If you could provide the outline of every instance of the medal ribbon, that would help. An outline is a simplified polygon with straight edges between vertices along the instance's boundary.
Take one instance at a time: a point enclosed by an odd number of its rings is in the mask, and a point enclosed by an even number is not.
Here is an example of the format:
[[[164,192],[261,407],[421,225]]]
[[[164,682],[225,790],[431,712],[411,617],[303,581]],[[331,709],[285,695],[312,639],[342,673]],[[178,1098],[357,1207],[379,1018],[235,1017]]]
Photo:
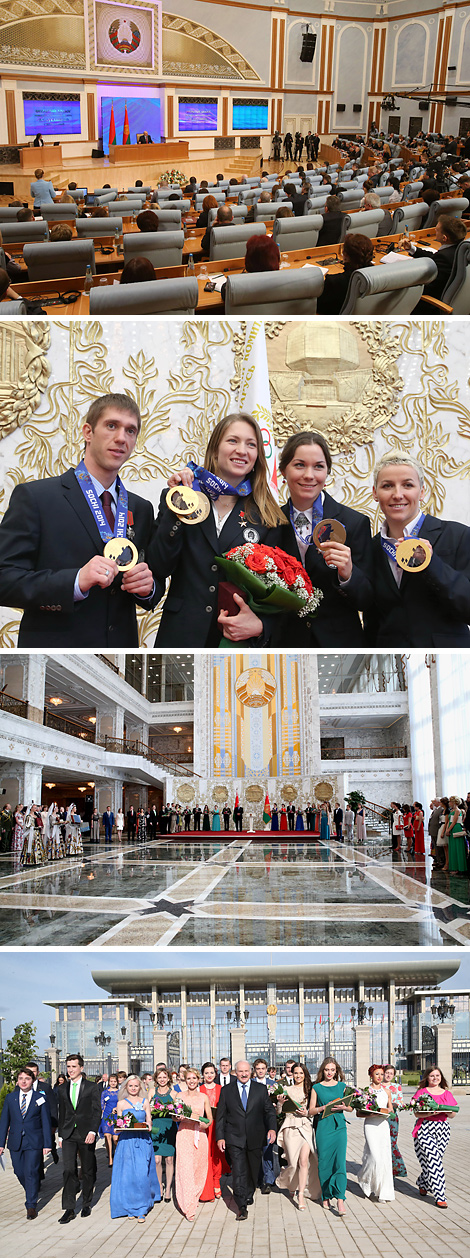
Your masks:
[[[381,545],[386,554],[396,563],[396,550],[398,543],[397,539],[391,539],[380,534]],[[406,537],[413,538],[418,536],[424,519],[424,514],[422,511],[414,527],[406,535]]]
[[[240,485],[236,488],[232,486],[221,477],[194,463],[194,461],[189,461],[187,465],[194,475],[194,479],[192,488],[197,491],[203,491],[212,501],[216,501],[221,495],[244,496],[249,495],[252,491],[251,481],[249,477],[243,480]]]
[[[114,532],[112,531],[104,513],[102,505],[96,494],[92,481],[83,459],[74,471],[79,485],[91,511],[103,542],[107,542],[114,537],[122,538],[126,536],[128,509],[128,495],[126,489],[120,480],[119,476],[116,477],[116,485],[118,496],[114,527]]]
[[[294,510],[292,501],[290,501],[289,508],[290,521],[295,534],[298,540],[305,546],[309,546],[312,542],[313,532],[316,524],[323,519],[323,501],[322,503],[321,492],[313,504],[312,511],[312,528],[310,534],[306,537],[302,536],[296,527],[294,515]]]

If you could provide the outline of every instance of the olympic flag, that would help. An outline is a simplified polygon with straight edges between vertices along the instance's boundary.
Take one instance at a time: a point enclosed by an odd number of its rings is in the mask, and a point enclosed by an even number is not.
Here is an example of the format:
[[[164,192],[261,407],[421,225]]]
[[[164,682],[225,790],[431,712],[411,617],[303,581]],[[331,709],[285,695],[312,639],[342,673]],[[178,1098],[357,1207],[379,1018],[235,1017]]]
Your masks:
[[[240,411],[252,414],[261,428],[268,470],[268,483],[275,500],[279,499],[277,471],[277,458],[273,428],[264,322],[260,320],[247,320],[245,343],[242,361],[238,403]]]

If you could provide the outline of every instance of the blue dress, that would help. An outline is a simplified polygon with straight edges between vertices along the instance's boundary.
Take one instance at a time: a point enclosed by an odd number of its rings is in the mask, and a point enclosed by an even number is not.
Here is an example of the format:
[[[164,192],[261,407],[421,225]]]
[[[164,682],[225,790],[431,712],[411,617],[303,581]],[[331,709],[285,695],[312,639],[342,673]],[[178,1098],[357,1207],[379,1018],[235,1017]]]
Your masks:
[[[107,1088],[102,1091],[101,1097],[102,1117],[99,1130],[99,1135],[102,1136],[106,1134],[114,1134],[114,1127],[107,1121],[113,1109],[116,1108],[118,1100],[118,1091]]]
[[[120,1132],[114,1156],[111,1185],[110,1202],[111,1218],[126,1217],[144,1217],[151,1209],[155,1201],[160,1201],[161,1193],[156,1171],[153,1146],[150,1132],[148,1128],[135,1130],[129,1129]],[[129,1103],[124,1107],[124,1112],[132,1111],[137,1121],[146,1122],[145,1110],[141,1106],[141,1102],[135,1104]]]
[[[298,809],[296,817],[295,830],[298,831],[304,831],[304,823],[303,816],[302,812]]]
[[[321,815],[320,835],[320,839],[324,841],[329,841],[330,837],[329,819],[327,811],[322,810]]]
[[[279,831],[279,817],[277,809],[273,808],[271,820],[271,831]]]
[[[212,831],[220,831],[220,814],[218,808],[216,807],[213,812],[212,825]]]

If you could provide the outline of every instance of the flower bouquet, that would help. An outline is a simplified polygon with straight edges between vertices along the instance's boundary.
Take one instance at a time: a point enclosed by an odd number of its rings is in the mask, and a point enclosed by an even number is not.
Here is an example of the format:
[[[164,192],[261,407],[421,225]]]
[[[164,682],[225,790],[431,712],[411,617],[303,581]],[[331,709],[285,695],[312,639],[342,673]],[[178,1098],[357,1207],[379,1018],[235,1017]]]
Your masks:
[[[412,1099],[407,1107],[414,1113],[415,1117],[435,1117],[439,1114],[455,1113],[459,1112],[459,1106],[447,1103],[441,1104],[433,1097],[426,1093],[424,1093],[419,1096]]]
[[[181,172],[175,169],[168,170],[159,176],[159,184],[166,180],[171,184],[177,185],[181,187],[188,183],[187,177]]]
[[[352,1088],[348,1090],[347,1100],[356,1113],[357,1117],[365,1117],[372,1113],[379,1114],[383,1112],[377,1100],[376,1094],[371,1092],[367,1086],[365,1089]],[[346,1094],[343,1099],[346,1099]]]
[[[181,1101],[160,1102],[153,1098],[150,1111],[152,1118],[164,1118],[168,1117],[172,1118],[174,1122],[179,1122],[184,1119],[188,1119],[205,1123],[209,1121],[205,1115],[197,1118],[193,1117],[191,1106]]]
[[[315,615],[324,593],[313,586],[307,573],[300,562],[277,547],[272,548],[259,543],[250,542],[232,549],[223,556],[215,556],[215,561],[225,572],[230,582],[234,582],[246,596],[251,609],[258,614],[267,613],[294,612],[300,617]]]
[[[267,1084],[271,1098],[275,1101],[279,1101],[283,1098],[285,1098],[282,1109],[282,1118],[288,1113],[294,1113],[306,1105],[306,1098],[301,1101],[296,1101],[290,1093],[290,1089],[285,1089],[281,1083],[270,1089]]]
[[[118,1133],[123,1130],[142,1129],[149,1130],[146,1122],[139,1122],[131,1111],[121,1116],[117,1114],[117,1109],[113,1109],[106,1120],[114,1129]]]

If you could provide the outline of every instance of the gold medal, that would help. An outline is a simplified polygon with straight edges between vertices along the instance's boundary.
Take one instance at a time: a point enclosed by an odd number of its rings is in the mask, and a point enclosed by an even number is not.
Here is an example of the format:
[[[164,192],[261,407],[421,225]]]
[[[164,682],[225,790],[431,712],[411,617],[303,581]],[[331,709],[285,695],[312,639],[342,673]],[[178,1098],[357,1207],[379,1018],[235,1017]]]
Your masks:
[[[346,538],[346,530],[341,522],[335,519],[329,519],[325,518],[317,523],[313,532],[313,541],[317,546],[326,542],[331,542],[344,543]]]
[[[425,570],[428,566],[432,557],[432,552],[430,546],[425,539],[409,537],[400,542],[396,549],[396,561],[400,568],[407,572],[417,572]]]
[[[135,545],[129,538],[123,537],[112,537],[105,545],[103,553],[106,558],[114,560],[118,567],[122,571],[126,571],[134,567],[138,561],[138,551]]]
[[[165,499],[170,510],[176,514],[183,524],[197,524],[206,519],[210,511],[210,502],[206,495],[185,485],[180,485],[170,488]]]

